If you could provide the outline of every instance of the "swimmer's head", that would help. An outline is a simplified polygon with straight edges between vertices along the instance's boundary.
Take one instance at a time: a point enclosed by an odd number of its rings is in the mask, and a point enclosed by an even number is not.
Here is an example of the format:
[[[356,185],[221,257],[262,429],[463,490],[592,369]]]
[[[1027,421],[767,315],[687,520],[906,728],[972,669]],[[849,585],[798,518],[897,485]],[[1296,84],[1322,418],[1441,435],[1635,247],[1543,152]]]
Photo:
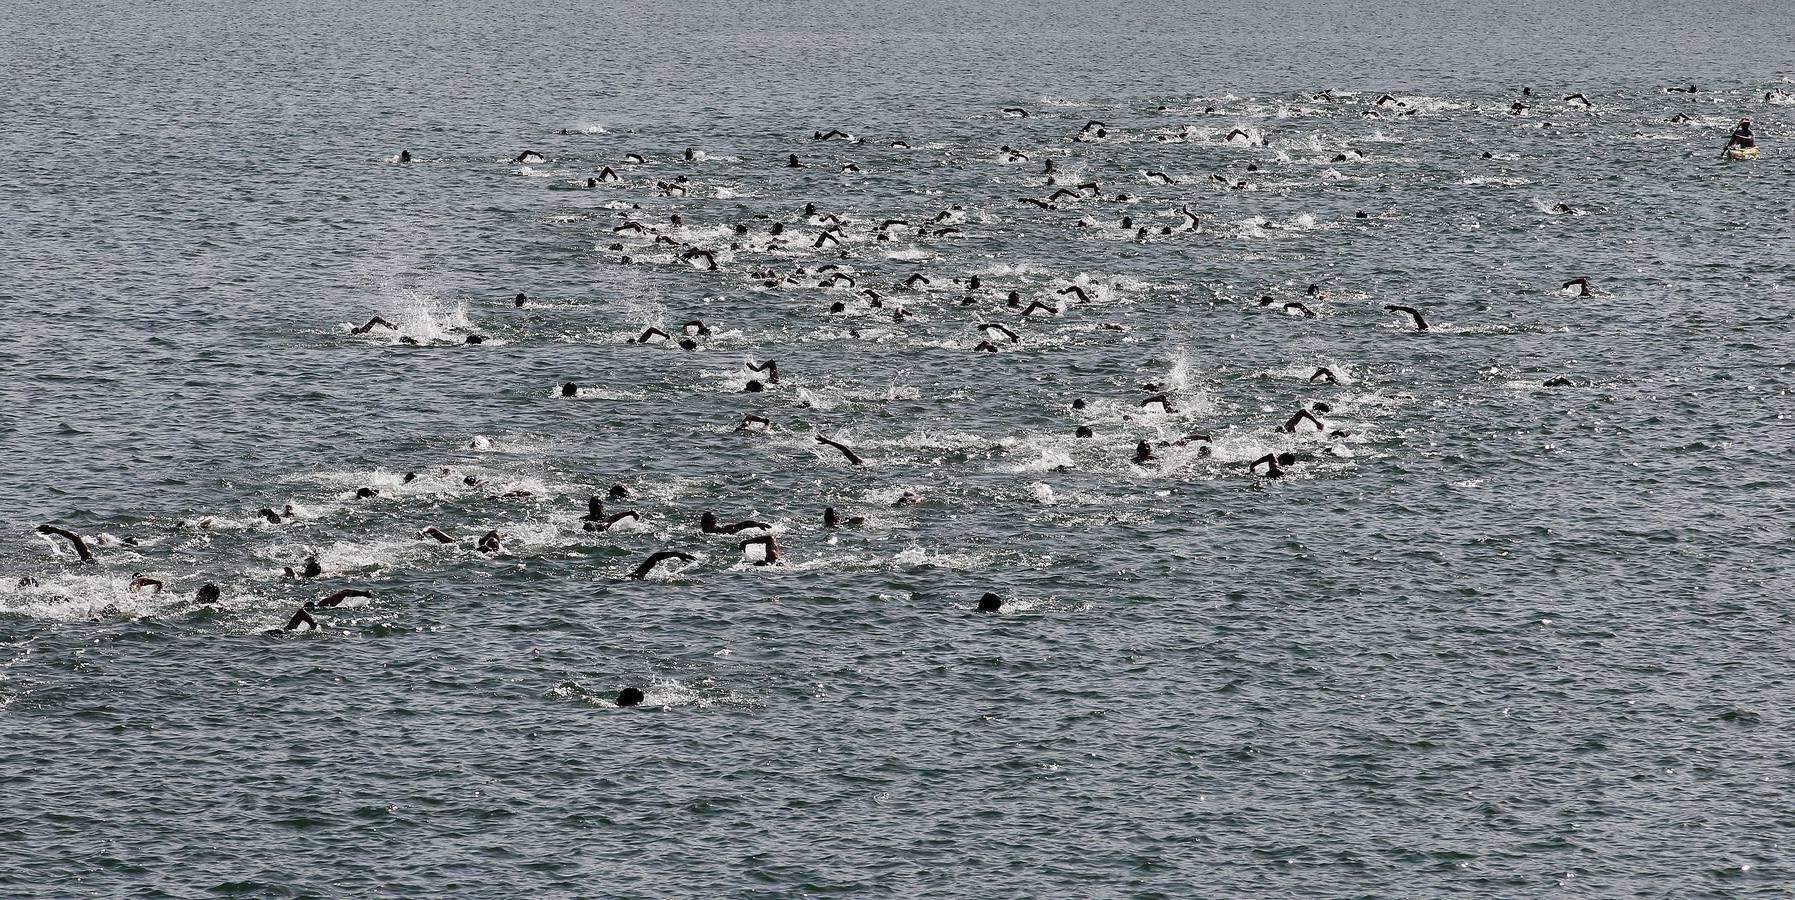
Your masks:
[[[205,604],[214,604],[220,602],[221,591],[215,584],[209,583],[204,584],[196,591],[195,598],[198,603]]]
[[[998,612],[1001,608],[1003,601],[999,595],[993,592],[986,592],[979,600],[977,606],[977,611],[984,612]]]
[[[560,389],[560,396],[565,397],[576,397],[578,392],[578,387],[574,382],[569,382],[562,385]]]
[[[645,699],[643,692],[633,686],[620,690],[615,699],[615,704],[621,708],[627,708],[639,706]]]

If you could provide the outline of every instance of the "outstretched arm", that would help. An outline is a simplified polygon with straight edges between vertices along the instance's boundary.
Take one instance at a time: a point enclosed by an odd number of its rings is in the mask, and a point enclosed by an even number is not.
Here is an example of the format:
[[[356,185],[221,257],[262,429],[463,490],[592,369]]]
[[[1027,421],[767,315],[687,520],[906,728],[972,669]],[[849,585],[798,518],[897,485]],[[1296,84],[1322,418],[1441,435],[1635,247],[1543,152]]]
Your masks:
[[[1313,424],[1319,430],[1325,430],[1325,426],[1307,409],[1303,409],[1292,415],[1279,430],[1286,432],[1294,432],[1297,424],[1306,419]]]
[[[338,606],[348,599],[353,598],[370,598],[374,596],[373,592],[362,589],[343,589],[329,595],[315,602],[306,604],[306,608],[313,609],[330,609]]]
[[[84,539],[79,535],[69,530],[52,525],[44,524],[36,529],[38,533],[61,537],[70,542],[80,559],[85,563],[95,563],[96,559]]]
[[[1385,311],[1404,313],[1411,317],[1418,331],[1428,331],[1428,326],[1420,311],[1411,306],[1390,304],[1384,307]]]
[[[679,551],[658,551],[650,556],[629,575],[629,579],[642,579],[659,563],[668,559],[679,559],[685,561],[691,561],[695,559],[692,555]]]
[[[380,316],[376,315],[361,326],[352,329],[352,334],[363,334],[368,332],[377,326],[384,327],[393,330],[397,330],[397,327],[387,320]]]
[[[863,464],[863,460],[852,450],[840,442],[818,435],[816,438],[817,442],[834,448],[841,452],[850,464],[858,466]]]

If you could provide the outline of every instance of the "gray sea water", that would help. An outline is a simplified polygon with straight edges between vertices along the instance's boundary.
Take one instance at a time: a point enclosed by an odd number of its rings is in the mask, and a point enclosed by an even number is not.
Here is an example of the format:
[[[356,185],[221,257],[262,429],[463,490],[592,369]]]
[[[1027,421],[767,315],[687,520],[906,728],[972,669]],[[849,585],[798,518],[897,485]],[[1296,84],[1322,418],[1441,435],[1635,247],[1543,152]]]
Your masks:
[[[1795,18],[1784,3],[1065,3],[256,3],[123,1],[0,5],[0,313],[0,892],[8,896],[1740,897],[1795,891],[1791,435]],[[750,566],[731,538],[700,533],[702,512],[772,524],[781,564]],[[584,532],[585,499],[621,481],[641,528]],[[370,604],[318,613],[318,631],[272,635],[301,603],[347,587],[374,590]],[[696,318],[710,329],[693,351],[627,339]],[[1748,115],[1765,149],[1755,163],[1720,159],[1728,130]],[[663,548],[697,557],[637,582],[623,576]],[[87,535],[99,562],[83,566],[42,522]],[[745,363],[777,359],[780,383],[750,395]],[[1249,474],[1254,458],[1296,453],[1281,479]],[[1324,431],[1277,426],[1319,401]],[[679,258],[688,247],[717,251],[715,272]],[[825,504],[866,523],[823,530]],[[816,443],[819,434],[850,444],[864,466]],[[1425,334],[1384,304],[1422,309]],[[833,224],[846,249],[810,246]],[[285,578],[310,555],[323,575]]]

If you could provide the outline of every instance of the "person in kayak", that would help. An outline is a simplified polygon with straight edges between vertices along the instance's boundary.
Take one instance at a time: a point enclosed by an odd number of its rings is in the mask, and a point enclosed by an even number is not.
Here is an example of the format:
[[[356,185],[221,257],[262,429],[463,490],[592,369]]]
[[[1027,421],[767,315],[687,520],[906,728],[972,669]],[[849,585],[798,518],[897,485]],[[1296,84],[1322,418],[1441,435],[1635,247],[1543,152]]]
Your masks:
[[[1739,125],[1731,134],[1725,149],[1730,150],[1735,148],[1744,149],[1754,149],[1756,146],[1750,120],[1741,120]]]

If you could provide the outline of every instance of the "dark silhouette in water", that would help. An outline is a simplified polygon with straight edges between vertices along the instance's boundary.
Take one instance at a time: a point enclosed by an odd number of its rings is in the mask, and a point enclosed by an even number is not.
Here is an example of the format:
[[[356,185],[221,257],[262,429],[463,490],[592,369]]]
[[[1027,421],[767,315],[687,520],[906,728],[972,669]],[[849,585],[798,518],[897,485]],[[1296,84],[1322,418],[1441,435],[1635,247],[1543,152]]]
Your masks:
[[[863,460],[852,450],[840,442],[818,435],[816,439],[817,443],[832,447],[841,452],[849,463],[856,466],[863,465]]]
[[[342,589],[319,600],[306,602],[304,608],[310,610],[316,610],[336,608],[350,598],[373,598],[374,592],[362,589]]]
[[[642,579],[657,565],[665,560],[674,559],[690,562],[696,560],[693,555],[679,551],[657,551],[640,564],[627,578],[634,579]]]
[[[61,537],[69,542],[83,563],[93,564],[97,560],[83,537],[69,530],[53,525],[44,524],[37,527],[37,533]]]
[[[706,511],[701,518],[701,532],[708,534],[724,534],[733,535],[745,530],[753,529],[766,530],[772,527],[767,523],[751,520],[747,520],[727,525],[719,525],[715,513]]]
[[[1425,332],[1429,330],[1428,324],[1419,311],[1412,306],[1390,304],[1383,307],[1386,311],[1403,313],[1411,317],[1417,331]]]

